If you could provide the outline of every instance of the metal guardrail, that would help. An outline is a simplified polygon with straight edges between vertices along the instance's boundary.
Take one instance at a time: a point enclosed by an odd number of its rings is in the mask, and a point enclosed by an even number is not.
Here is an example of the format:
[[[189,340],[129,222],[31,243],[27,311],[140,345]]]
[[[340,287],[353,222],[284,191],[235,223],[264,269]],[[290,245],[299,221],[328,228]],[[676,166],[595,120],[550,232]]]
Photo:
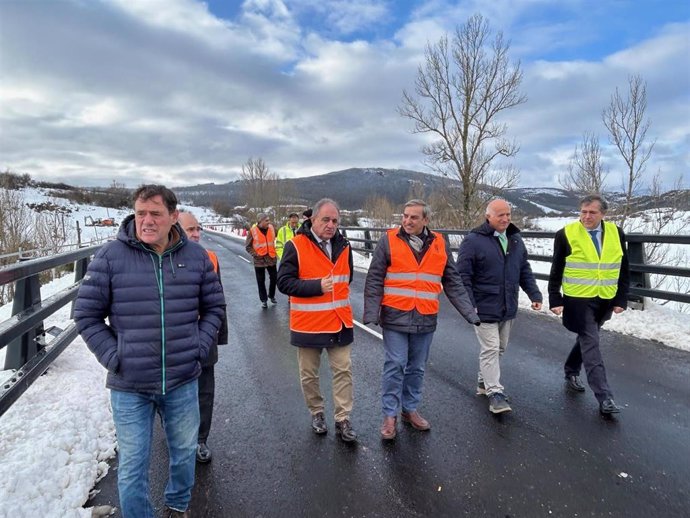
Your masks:
[[[75,299],[90,258],[102,245],[95,245],[86,248],[37,259],[22,259],[17,263],[0,269],[0,285],[15,282],[15,294],[11,318],[0,323],[0,348],[7,347],[4,365],[5,370],[14,370],[13,375],[0,386],[0,417],[26,391],[33,381],[46,371],[50,364],[77,336],[76,326],[72,323],[64,330],[54,327],[44,331],[43,324],[44,319]],[[45,300],[41,301],[39,274],[46,270],[75,262],[75,283]]]
[[[35,258],[36,254],[40,254],[49,251],[54,251],[53,247],[46,247],[44,248],[40,248],[25,250],[19,249],[18,251],[0,255],[0,260],[14,257],[21,258]],[[112,236],[108,236],[108,237],[97,239],[82,243],[71,243],[59,245],[58,250],[54,250],[57,251],[69,251],[73,249],[77,249],[96,244],[101,244],[112,238]]]
[[[649,274],[665,275],[679,277],[690,277],[690,268],[677,266],[647,264],[644,245],[650,243],[690,245],[690,235],[656,235],[631,233],[626,235],[628,247],[628,255],[630,267],[630,278],[631,284],[629,298],[631,302],[641,309],[645,297],[653,298],[684,303],[690,303],[690,293],[681,293],[652,289],[649,278]],[[340,229],[350,242],[363,244],[360,246],[352,246],[352,250],[368,253],[372,253],[378,240],[389,228],[375,227],[341,227]],[[461,237],[468,234],[469,230],[440,229],[435,231],[440,233],[449,244],[452,252],[457,252],[458,246],[454,244],[457,240],[450,237]],[[547,239],[554,239],[556,232],[530,231],[521,231],[522,238]],[[552,256],[533,254],[528,254],[529,261],[546,262],[551,263]],[[548,280],[549,274],[534,272],[535,278],[542,280]],[[364,238],[349,236],[347,231],[364,233]]]

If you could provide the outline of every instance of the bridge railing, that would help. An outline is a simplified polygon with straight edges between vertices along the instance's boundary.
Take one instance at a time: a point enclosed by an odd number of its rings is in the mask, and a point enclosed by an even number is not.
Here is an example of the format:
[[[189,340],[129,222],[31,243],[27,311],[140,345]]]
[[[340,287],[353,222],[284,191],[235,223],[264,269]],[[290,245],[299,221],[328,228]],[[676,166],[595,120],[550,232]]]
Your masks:
[[[648,275],[653,274],[684,278],[690,277],[690,268],[680,266],[648,264],[645,252],[645,245],[655,243],[685,245],[690,245],[690,235],[659,235],[632,233],[626,234],[628,247],[628,255],[630,266],[630,277],[631,285],[629,299],[633,306],[639,309],[643,309],[644,297],[686,303],[690,303],[690,292],[677,292],[653,289]],[[341,227],[340,229],[352,244],[352,249],[367,254],[372,253],[379,239],[389,229],[372,227]],[[451,251],[456,252],[463,237],[468,234],[469,230],[442,229],[438,231],[450,245]],[[553,240],[556,232],[530,231],[524,231],[520,234],[525,238]],[[552,255],[528,254],[529,261],[551,263]],[[535,272],[535,278],[542,280],[548,280],[549,275],[545,273]]]
[[[42,321],[76,298],[80,283],[84,276],[90,257],[103,245],[95,245],[47,257],[32,259],[20,259],[18,263],[0,269],[0,285],[15,283],[12,317],[0,323],[0,349],[7,347],[3,370],[14,370],[12,376],[0,385],[0,416],[26,391],[33,381],[46,371],[50,364],[77,336],[76,326],[73,322],[64,329],[53,327],[45,330]],[[41,300],[39,275],[44,270],[74,263],[74,284],[51,296],[45,300]]]

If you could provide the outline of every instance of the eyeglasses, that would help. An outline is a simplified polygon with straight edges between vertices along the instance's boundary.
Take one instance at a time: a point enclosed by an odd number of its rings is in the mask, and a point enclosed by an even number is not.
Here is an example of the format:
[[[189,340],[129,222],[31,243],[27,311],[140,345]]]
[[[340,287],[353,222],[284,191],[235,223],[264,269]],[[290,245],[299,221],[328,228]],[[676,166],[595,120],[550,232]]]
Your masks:
[[[197,227],[188,227],[183,229],[187,232],[199,231],[199,232],[203,230],[204,229],[200,226],[195,226]]]

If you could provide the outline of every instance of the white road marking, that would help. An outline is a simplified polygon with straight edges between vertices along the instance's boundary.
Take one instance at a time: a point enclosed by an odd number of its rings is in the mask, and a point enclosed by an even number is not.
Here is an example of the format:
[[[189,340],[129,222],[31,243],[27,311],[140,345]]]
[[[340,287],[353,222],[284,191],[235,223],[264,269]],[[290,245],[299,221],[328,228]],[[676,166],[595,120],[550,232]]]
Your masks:
[[[378,338],[382,340],[383,338],[382,334],[379,333],[375,331],[363,324],[353,319],[353,323],[358,327]]]

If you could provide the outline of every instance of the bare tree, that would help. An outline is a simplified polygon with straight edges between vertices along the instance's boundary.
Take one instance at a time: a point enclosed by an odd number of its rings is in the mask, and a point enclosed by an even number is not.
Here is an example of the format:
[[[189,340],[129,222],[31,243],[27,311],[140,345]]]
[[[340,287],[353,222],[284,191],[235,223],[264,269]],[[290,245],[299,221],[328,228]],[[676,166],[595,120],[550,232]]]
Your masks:
[[[568,173],[559,178],[559,182],[564,189],[584,194],[603,193],[605,180],[608,174],[602,163],[601,156],[601,150],[598,136],[591,132],[584,132],[581,145],[576,147],[568,166]]]
[[[682,174],[678,177],[670,191],[663,191],[661,173],[657,172],[652,178],[648,196],[644,198],[644,203],[652,208],[645,210],[635,217],[628,218],[625,227],[626,232],[638,232],[655,235],[680,235],[687,234],[690,229],[690,218],[684,209],[688,202],[688,191],[683,188],[684,184]],[[644,252],[646,263],[662,266],[673,266],[688,264],[688,253],[684,247],[671,245],[663,243],[645,243]],[[650,274],[651,289],[662,289],[686,294],[690,292],[690,280],[686,277],[670,276],[658,274]],[[679,312],[689,312],[690,308],[687,304],[677,304]],[[671,303],[671,301],[655,299],[658,304],[663,305]]]
[[[245,200],[250,208],[258,209],[260,212],[270,206],[274,206],[279,204],[278,175],[270,171],[268,167],[262,158],[254,159],[250,157],[245,164],[242,164],[242,169],[239,175],[243,185]]]
[[[395,207],[387,197],[378,195],[374,195],[367,198],[364,204],[363,211],[371,221],[371,225],[375,226],[388,227],[396,223],[395,218]]]
[[[508,126],[497,119],[501,113],[525,102],[527,98],[518,91],[523,77],[519,62],[510,63],[508,57],[509,43],[505,41],[500,31],[490,43],[489,22],[477,13],[469,19],[465,25],[457,27],[451,43],[445,35],[435,45],[427,44],[424,63],[418,68],[414,95],[404,90],[402,103],[398,108],[399,114],[414,121],[414,133],[427,133],[434,139],[422,148],[430,167],[437,173],[460,180],[463,188],[459,206],[461,223],[466,226],[475,220],[483,205],[483,199],[478,203],[479,189],[488,184],[499,186],[504,189],[514,186],[516,181],[515,170],[491,170],[492,161],[499,157],[509,158],[520,150],[516,143],[505,138]]]
[[[625,195],[625,200],[621,215],[623,224],[631,212],[632,199],[641,186],[646,164],[651,155],[655,142],[646,143],[646,136],[651,122],[645,116],[647,105],[646,82],[638,75],[628,77],[628,93],[626,98],[623,98],[617,87],[611,98],[609,106],[603,110],[602,115],[603,122],[609,132],[610,140],[617,148],[628,167],[623,179]]]
[[[15,255],[8,257],[1,257],[6,254],[13,254],[21,249],[30,250],[34,248],[35,243],[32,238],[34,223],[31,210],[26,205],[23,191],[0,187],[0,261],[0,266],[14,263],[17,259]],[[0,285],[0,305],[12,300],[14,293],[13,284]]]

